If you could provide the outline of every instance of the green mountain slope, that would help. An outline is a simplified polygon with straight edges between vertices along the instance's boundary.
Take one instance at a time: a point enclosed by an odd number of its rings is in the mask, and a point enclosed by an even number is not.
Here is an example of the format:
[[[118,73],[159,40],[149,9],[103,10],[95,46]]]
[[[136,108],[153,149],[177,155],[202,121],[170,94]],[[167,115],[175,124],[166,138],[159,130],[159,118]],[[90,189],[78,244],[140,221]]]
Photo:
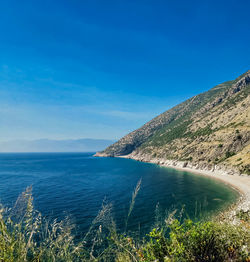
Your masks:
[[[250,173],[250,70],[235,80],[226,82],[218,85],[206,92],[193,97],[167,111],[150,121],[140,128],[127,135],[103,151],[98,153],[97,156],[122,156],[129,155],[129,157],[142,160],[146,158],[149,159],[171,159],[191,162],[203,166],[211,167],[215,165],[221,165],[233,167],[241,172],[246,173]]]

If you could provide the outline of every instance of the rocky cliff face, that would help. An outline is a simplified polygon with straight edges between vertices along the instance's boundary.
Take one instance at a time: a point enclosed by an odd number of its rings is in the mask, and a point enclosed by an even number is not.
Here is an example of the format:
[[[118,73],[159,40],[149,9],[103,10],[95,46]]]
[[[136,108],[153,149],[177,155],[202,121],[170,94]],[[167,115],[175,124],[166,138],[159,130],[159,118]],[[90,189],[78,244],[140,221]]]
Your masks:
[[[157,159],[176,160],[195,165],[210,167],[217,165],[230,167],[242,173],[246,173],[250,174],[250,70],[235,80],[226,82],[215,87],[206,92],[193,97],[158,116],[141,127],[127,135],[103,151],[96,154],[99,156],[128,156],[132,158],[139,159],[145,158],[150,160]]]

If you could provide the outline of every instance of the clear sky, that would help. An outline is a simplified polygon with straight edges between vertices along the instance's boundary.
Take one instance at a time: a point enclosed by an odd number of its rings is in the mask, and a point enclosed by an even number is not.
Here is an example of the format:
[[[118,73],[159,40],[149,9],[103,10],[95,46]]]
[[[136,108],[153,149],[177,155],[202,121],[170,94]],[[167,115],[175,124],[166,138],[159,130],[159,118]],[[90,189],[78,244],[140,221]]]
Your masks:
[[[103,1],[89,0],[21,0],[0,0],[0,140],[49,138],[56,139],[89,137],[93,138],[116,139],[139,127],[151,118],[190,97],[206,90],[221,82],[233,79],[250,69],[250,1],[234,0],[165,1],[155,0],[125,0]]]

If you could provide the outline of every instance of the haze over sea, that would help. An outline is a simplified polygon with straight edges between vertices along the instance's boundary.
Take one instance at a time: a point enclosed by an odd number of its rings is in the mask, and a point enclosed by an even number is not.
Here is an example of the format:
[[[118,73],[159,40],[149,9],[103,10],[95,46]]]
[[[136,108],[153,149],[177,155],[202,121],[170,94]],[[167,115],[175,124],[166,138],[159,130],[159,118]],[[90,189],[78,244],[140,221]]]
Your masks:
[[[100,158],[92,157],[93,153],[10,153],[6,154],[2,153],[0,157],[0,200],[4,205],[12,206],[20,193],[32,184],[35,208],[48,217],[61,219],[70,214],[77,227],[80,234],[85,233],[101,207],[103,200],[113,204],[113,213],[119,229],[123,228],[126,215],[128,211],[131,195],[138,181],[142,179],[141,188],[135,202],[135,206],[128,223],[128,230],[139,230],[144,233],[151,229],[155,218],[155,209],[158,202],[163,215],[165,210],[170,211],[176,208],[180,209],[185,205],[185,213],[192,218],[197,217],[201,212],[203,216],[219,211],[235,201],[238,195],[235,191],[219,181],[185,172],[161,167],[153,164],[143,163],[128,159],[114,158]]]

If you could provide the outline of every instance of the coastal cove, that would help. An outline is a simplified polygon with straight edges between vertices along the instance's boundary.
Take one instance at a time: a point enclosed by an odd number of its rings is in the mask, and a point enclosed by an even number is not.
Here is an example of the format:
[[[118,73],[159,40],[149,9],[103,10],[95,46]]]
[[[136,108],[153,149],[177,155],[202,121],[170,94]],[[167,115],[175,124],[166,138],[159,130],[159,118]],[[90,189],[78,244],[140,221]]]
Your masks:
[[[231,222],[236,223],[235,215],[241,210],[246,211],[250,210],[250,178],[248,175],[240,174],[229,168],[222,167],[218,166],[213,168],[209,168],[205,166],[203,168],[184,161],[160,159],[159,158],[155,159],[150,158],[150,156],[143,155],[129,154],[131,155],[119,156],[121,158],[133,159],[137,161],[155,164],[162,167],[172,169],[189,172],[196,175],[205,176],[222,182],[226,185],[232,188],[238,192],[239,196],[238,200],[229,207],[224,210],[223,216],[226,220]]]
[[[199,220],[207,216],[220,212],[235,202],[238,198],[238,193],[220,181],[191,173],[187,171],[165,168],[149,163],[142,163],[131,159],[115,158],[94,158],[92,153],[36,153],[30,154],[0,154],[0,194],[1,202],[6,206],[13,206],[18,195],[28,186],[32,185],[35,208],[45,216],[51,218],[62,219],[69,214],[77,226],[79,236],[86,232],[100,209],[103,201],[111,203],[113,207],[112,213],[119,229],[123,231],[124,223],[131,199],[131,195],[138,181],[142,179],[141,188],[136,199],[135,206],[128,223],[128,229],[132,231],[140,231],[141,235],[148,232],[154,226],[157,205],[161,216],[176,209],[180,210],[184,207],[184,214],[193,219]]]

